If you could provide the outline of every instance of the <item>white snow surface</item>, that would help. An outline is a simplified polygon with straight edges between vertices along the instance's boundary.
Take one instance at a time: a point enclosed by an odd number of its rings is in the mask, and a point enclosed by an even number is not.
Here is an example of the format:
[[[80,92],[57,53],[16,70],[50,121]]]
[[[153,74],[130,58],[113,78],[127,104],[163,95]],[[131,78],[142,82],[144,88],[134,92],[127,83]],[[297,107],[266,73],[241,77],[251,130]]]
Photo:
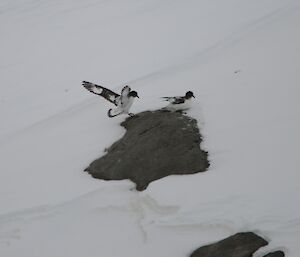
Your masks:
[[[300,128],[300,72],[300,0],[104,0],[0,0],[0,119],[0,257],[86,257],[131,256],[184,257],[200,246],[216,241],[240,231],[253,231],[271,241],[270,245],[260,250],[255,256],[260,256],[269,250],[282,249],[291,257],[299,256],[300,248],[299,164]],[[208,172],[185,176],[170,176],[154,182],[144,192],[137,192],[130,181],[103,181],[94,179],[82,171],[94,159],[104,154],[104,150],[126,132],[118,125],[126,116],[109,119],[106,114],[111,104],[85,90],[81,85],[83,79],[119,91],[126,83],[141,96],[135,102],[130,111],[135,112],[163,107],[165,103],[160,101],[161,96],[184,95],[189,89],[197,96],[188,114],[197,119],[204,140],[201,146],[208,151],[211,164]]]

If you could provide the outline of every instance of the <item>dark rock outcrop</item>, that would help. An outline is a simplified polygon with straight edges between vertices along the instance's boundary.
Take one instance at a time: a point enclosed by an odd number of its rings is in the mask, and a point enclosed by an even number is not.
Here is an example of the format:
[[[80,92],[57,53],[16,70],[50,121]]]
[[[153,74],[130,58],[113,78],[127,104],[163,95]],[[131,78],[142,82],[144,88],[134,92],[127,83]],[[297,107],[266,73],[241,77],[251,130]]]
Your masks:
[[[259,248],[268,244],[268,242],[262,238],[255,234],[251,232],[246,232],[244,233],[238,233],[225,239],[215,243],[205,246],[199,248],[192,253],[190,257],[251,257]]]
[[[209,165],[206,152],[200,149],[201,136],[198,129],[196,120],[177,112],[165,112],[160,110],[158,111],[148,111],[140,113],[133,117],[128,118],[121,124],[127,130],[123,138],[116,142],[107,150],[107,154],[100,158],[92,162],[86,170],[90,173],[93,177],[106,180],[116,180],[129,179],[136,183],[137,190],[144,190],[150,182],[154,181],[169,175],[178,174],[191,174],[205,171]]]
[[[285,255],[283,251],[274,251],[276,252],[272,252],[264,256],[265,257],[284,257]]]

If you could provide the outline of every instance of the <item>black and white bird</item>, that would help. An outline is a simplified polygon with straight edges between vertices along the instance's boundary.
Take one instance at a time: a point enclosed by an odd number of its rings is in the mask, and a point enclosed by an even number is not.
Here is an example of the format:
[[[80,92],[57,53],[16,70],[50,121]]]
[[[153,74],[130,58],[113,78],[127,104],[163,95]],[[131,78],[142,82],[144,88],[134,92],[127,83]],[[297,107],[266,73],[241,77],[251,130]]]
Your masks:
[[[164,108],[165,110],[174,111],[183,111],[188,109],[191,107],[192,99],[192,98],[196,98],[195,97],[192,91],[187,91],[189,92],[186,92],[185,96],[164,97],[162,97],[164,100],[169,102],[169,104]]]
[[[139,97],[136,91],[131,91],[131,89],[128,85],[124,86],[122,90],[120,95],[106,88],[87,81],[83,81],[82,84],[87,90],[97,95],[99,95],[103,97],[107,100],[115,105],[116,107],[112,109],[112,108],[108,110],[108,115],[109,117],[113,117],[117,116],[121,114],[129,114],[127,115],[132,116],[134,115],[128,111],[131,107],[136,97],[140,98]]]

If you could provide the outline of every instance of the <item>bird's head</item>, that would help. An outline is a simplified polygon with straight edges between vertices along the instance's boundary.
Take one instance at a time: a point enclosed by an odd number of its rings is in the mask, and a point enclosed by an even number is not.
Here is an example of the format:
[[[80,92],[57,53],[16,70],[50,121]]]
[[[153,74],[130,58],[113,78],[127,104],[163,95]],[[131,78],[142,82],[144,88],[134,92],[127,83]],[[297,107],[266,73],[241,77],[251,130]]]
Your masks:
[[[188,91],[185,96],[188,100],[189,99],[192,97],[195,98],[195,97],[192,91]]]
[[[139,98],[139,97],[136,91],[130,91],[128,95],[130,97],[135,97]]]

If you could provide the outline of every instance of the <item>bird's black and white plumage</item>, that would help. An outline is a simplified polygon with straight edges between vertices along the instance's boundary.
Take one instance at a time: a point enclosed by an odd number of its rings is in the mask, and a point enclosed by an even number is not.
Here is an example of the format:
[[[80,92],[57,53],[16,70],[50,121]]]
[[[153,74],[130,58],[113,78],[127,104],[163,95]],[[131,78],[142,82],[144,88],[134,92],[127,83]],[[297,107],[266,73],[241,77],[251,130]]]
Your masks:
[[[87,81],[83,81],[82,84],[87,90],[97,95],[101,96],[116,106],[117,107],[113,109],[109,109],[108,114],[109,117],[113,117],[117,116],[121,114],[127,114],[131,116],[134,114],[128,112],[131,107],[135,98],[135,97],[139,97],[136,91],[131,91],[131,89],[128,85],[124,86],[122,90],[120,95],[106,88]]]
[[[164,97],[162,97],[164,100],[169,102],[169,105],[164,108],[165,109],[171,111],[181,111],[189,109],[191,106],[192,98],[196,98],[195,97],[192,91],[188,91],[185,95],[185,96]]]

